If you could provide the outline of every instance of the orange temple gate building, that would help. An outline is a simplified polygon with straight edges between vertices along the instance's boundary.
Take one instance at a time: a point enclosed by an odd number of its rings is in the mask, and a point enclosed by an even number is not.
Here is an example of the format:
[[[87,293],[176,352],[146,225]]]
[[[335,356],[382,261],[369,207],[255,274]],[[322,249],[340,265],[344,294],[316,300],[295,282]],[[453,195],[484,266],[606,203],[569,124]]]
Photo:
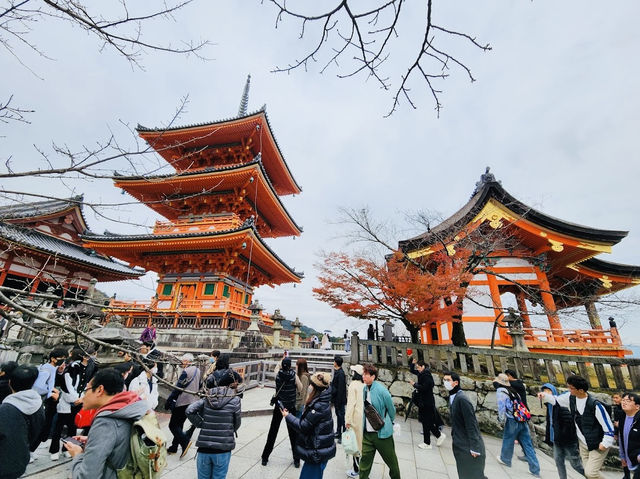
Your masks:
[[[165,129],[137,128],[138,134],[176,171],[169,174],[152,176],[114,176],[114,184],[168,220],[156,222],[152,234],[132,235],[84,235],[85,246],[119,258],[129,263],[159,273],[156,296],[149,301],[136,302],[112,301],[112,312],[126,318],[126,326],[141,327],[153,322],[160,328],[199,328],[244,329],[248,327],[254,287],[300,282],[303,275],[286,265],[262,239],[301,235],[302,230],[291,217],[279,197],[301,192],[286,163],[275,139],[264,108],[253,114],[246,113],[249,83],[248,79],[237,118],[210,123]],[[262,315],[266,324],[272,323],[267,315]]]
[[[546,215],[522,203],[509,194],[487,169],[468,203],[451,217],[422,235],[399,242],[399,248],[413,258],[421,258],[444,248],[451,254],[476,232],[478,237],[494,239],[493,247],[482,262],[482,271],[475,274],[462,301],[461,316],[467,343],[472,346],[511,346],[512,342],[505,319],[507,306],[513,305],[523,321],[525,343],[530,351],[563,354],[622,356],[626,353],[616,327],[604,330],[594,303],[600,297],[640,284],[640,267],[607,262],[595,256],[608,252],[629,233],[625,231],[601,230],[571,223]],[[440,321],[435,324],[421,327],[420,341],[425,344],[451,344],[453,321]],[[560,312],[576,307],[585,307],[591,329],[571,329],[563,327]],[[546,320],[547,325],[533,327],[531,307]]]

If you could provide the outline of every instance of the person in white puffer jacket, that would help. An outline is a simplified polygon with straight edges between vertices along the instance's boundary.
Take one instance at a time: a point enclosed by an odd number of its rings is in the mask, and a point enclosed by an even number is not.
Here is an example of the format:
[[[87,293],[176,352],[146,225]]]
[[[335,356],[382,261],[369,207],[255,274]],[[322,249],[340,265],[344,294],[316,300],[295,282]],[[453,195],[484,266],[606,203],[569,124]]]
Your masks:
[[[137,393],[141,399],[143,399],[148,403],[151,410],[155,410],[158,404],[159,396],[157,380],[156,376],[158,369],[156,363],[145,359],[144,364],[150,371],[143,370],[138,376],[133,379],[129,385],[128,391]]]

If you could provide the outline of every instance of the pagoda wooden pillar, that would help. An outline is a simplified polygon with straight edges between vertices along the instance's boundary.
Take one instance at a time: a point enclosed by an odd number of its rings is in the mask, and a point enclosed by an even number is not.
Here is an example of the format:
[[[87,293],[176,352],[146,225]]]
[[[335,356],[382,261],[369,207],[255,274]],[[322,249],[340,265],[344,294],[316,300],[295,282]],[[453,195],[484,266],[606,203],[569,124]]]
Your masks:
[[[516,295],[517,305],[518,305],[519,313],[523,320],[523,328],[531,328],[531,323],[526,304],[525,299],[525,294],[523,291],[519,291]]]
[[[540,293],[543,304],[546,311],[549,323],[551,329],[558,330],[562,329],[562,326],[558,317],[553,297],[549,283],[545,273],[536,268],[536,275],[539,281]]]
[[[589,319],[590,324],[593,329],[603,329],[601,323],[596,307],[594,302],[590,301],[585,304],[586,311]]]

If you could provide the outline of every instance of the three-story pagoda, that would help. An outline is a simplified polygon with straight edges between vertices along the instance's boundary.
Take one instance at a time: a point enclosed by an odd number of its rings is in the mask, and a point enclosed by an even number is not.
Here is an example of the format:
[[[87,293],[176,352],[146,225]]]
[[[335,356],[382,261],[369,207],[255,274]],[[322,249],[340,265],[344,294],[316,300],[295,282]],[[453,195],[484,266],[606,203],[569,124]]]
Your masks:
[[[248,79],[237,117],[217,122],[182,127],[153,129],[137,126],[138,134],[176,171],[169,174],[152,176],[114,176],[114,184],[168,220],[157,221],[151,234],[135,235],[85,235],[86,246],[159,274],[156,296],[149,302],[113,302],[114,311],[126,317],[128,326],[143,326],[152,320],[158,327],[247,328],[254,289],[258,286],[300,282],[303,275],[286,265],[262,239],[300,235],[302,230],[291,217],[279,196],[301,193],[301,189],[292,176],[275,139],[264,108],[253,114],[246,113],[249,84]]]

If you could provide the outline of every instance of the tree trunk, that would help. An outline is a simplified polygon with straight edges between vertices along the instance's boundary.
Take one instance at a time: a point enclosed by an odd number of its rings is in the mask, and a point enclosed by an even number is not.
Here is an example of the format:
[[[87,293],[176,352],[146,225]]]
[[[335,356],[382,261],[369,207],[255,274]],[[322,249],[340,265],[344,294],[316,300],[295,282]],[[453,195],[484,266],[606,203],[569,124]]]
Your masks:
[[[467,343],[462,321],[454,321],[452,324],[452,343],[454,346],[467,347]]]

